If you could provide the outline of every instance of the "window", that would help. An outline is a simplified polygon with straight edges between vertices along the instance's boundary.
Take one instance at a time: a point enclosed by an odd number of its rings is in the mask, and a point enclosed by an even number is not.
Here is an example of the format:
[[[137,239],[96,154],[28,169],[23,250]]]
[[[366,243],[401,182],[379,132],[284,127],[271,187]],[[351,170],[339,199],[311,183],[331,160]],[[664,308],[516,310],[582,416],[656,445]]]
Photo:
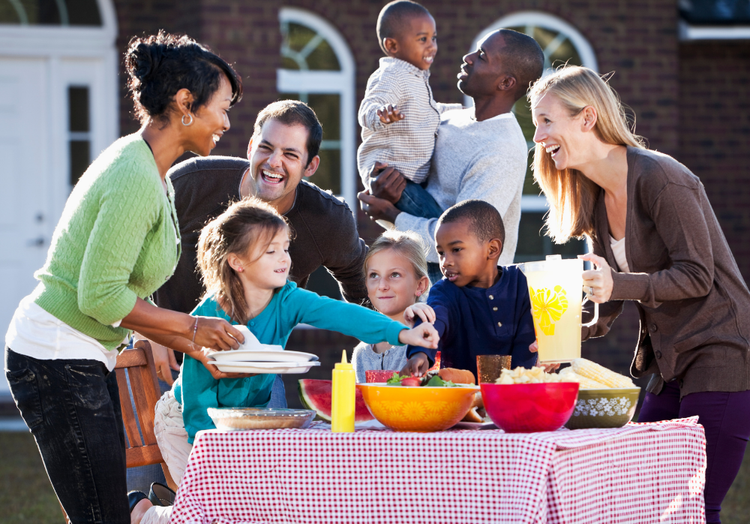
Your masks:
[[[292,8],[281,8],[280,13],[282,40],[282,68],[277,71],[277,85],[279,92],[286,98],[298,99],[307,103],[314,109],[323,127],[323,139],[320,152],[321,162],[318,170],[311,180],[316,184],[344,198],[352,209],[356,209],[356,184],[358,180],[355,163],[355,113],[354,61],[346,43],[337,30],[322,18],[303,10]]]
[[[314,109],[323,127],[323,138],[319,154],[321,159],[320,166],[311,181],[323,189],[329,190],[345,200],[354,213],[357,208],[356,192],[358,177],[355,162],[356,155],[355,63],[347,44],[338,31],[327,21],[310,12],[294,8],[280,8],[280,19],[282,38],[282,68],[277,71],[277,88],[282,97],[304,101]],[[324,268],[320,266],[311,276],[307,288],[320,294],[335,298],[341,297],[338,285]]]
[[[102,26],[102,21],[97,0],[0,0],[0,24],[63,26]]]
[[[598,71],[597,62],[592,48],[586,39],[572,26],[557,17],[539,12],[518,12],[499,19],[479,35],[474,42],[473,49],[489,33],[501,28],[510,28],[533,37],[540,44],[545,56],[545,71],[563,64],[582,65]],[[531,168],[534,152],[533,134],[535,130],[527,100],[523,98],[516,103],[513,110],[524,133],[529,149],[529,164],[524,185],[522,201],[522,212],[515,261],[520,262],[541,259],[550,254],[574,255],[585,251],[584,243],[574,239],[564,245],[555,245],[543,232],[543,218],[548,207],[545,197],[540,194],[540,189],[533,181]],[[472,100],[467,97],[465,104],[471,106]]]
[[[91,159],[91,141],[89,93],[89,86],[69,86],[68,91],[68,106],[69,116],[68,121],[69,143],[69,155],[70,165],[69,178],[71,187],[75,185],[80,177],[89,166]]]

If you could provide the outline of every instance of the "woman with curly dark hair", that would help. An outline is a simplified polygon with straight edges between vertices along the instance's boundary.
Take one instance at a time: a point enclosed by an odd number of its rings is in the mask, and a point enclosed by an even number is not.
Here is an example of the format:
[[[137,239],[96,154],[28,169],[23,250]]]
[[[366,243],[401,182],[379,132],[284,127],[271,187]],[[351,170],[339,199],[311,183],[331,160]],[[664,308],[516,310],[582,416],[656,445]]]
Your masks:
[[[230,126],[227,112],[242,96],[241,80],[229,64],[191,38],[160,33],[151,37],[131,39],[124,59],[136,113],[142,125],[139,131],[116,141],[94,161],[72,191],[53,236],[45,265],[35,275],[40,282],[32,294],[22,300],[6,334],[6,375],[17,406],[35,438],[50,479],[63,508],[73,523],[129,523],[131,519],[126,489],[124,438],[117,386],[112,372],[118,352],[134,330],[151,339],[200,358],[201,346],[223,350],[237,347],[243,336],[226,321],[214,318],[198,318],[156,307],[146,300],[172,273],[181,252],[172,185],[165,175],[175,160],[187,151],[207,156]]]

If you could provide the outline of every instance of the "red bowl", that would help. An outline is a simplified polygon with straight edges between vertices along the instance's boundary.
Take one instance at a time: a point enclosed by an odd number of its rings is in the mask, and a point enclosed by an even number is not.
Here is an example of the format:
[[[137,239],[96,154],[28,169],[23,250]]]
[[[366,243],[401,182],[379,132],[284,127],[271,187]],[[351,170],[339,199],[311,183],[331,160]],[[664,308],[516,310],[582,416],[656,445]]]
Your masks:
[[[484,405],[487,413],[495,425],[507,432],[529,432],[554,431],[563,426],[571,416],[576,404],[579,384],[574,382],[519,384],[506,385],[487,383],[480,384]]]

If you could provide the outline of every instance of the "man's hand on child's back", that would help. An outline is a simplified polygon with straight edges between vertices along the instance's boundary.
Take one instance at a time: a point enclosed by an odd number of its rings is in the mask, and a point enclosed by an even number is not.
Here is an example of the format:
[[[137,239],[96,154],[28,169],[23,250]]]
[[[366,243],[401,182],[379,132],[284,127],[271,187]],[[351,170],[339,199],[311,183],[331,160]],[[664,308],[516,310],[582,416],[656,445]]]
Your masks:
[[[370,171],[369,176],[371,180],[371,189],[358,193],[357,197],[362,203],[362,210],[373,220],[384,220],[394,223],[400,211],[393,205],[399,200],[406,185],[406,180],[398,170],[380,162],[375,162]]]
[[[423,376],[428,370],[430,366],[428,356],[424,353],[417,353],[409,359],[404,367],[400,372],[400,375],[405,376]]]
[[[377,110],[377,114],[380,120],[384,124],[390,124],[404,119],[405,115],[401,113],[397,106],[388,104],[390,105],[384,106]]]
[[[384,163],[376,162],[370,172],[370,186],[371,194],[376,197],[387,201],[395,205],[399,201],[406,186],[406,179],[397,169]]]

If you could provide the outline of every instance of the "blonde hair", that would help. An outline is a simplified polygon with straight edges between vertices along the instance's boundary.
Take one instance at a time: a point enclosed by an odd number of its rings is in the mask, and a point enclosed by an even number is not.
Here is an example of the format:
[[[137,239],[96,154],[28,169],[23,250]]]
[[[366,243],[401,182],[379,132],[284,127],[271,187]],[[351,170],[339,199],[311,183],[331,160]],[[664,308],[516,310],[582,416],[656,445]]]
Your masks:
[[[247,198],[233,204],[225,211],[206,225],[202,230],[199,238],[197,255],[202,278],[207,294],[214,293],[217,301],[233,321],[245,324],[249,318],[250,311],[246,300],[242,283],[239,277],[228,261],[229,254],[241,256],[253,251],[260,245],[268,246],[276,235],[285,230],[289,232],[287,220],[268,204],[256,198]]]
[[[602,77],[590,69],[579,66],[565,66],[540,79],[531,87],[528,97],[532,112],[543,96],[554,94],[573,118],[588,106],[594,107],[597,115],[594,131],[601,141],[610,144],[645,148],[644,139],[634,133],[635,119],[633,114],[632,129],[629,124],[625,109],[617,94]],[[560,244],[566,242],[572,237],[594,236],[594,207],[600,187],[576,169],[557,170],[550,155],[541,144],[536,144],[533,169],[534,179],[541,188],[550,203],[550,209],[545,218],[546,231],[553,241]]]
[[[426,276],[428,283],[425,292],[430,288],[429,279],[424,245],[419,237],[412,233],[391,230],[384,233],[374,241],[370,247],[363,263],[363,270],[367,279],[368,266],[370,259],[376,254],[391,249],[403,256],[410,262],[415,276],[418,281]],[[424,292],[419,299],[427,295]]]

